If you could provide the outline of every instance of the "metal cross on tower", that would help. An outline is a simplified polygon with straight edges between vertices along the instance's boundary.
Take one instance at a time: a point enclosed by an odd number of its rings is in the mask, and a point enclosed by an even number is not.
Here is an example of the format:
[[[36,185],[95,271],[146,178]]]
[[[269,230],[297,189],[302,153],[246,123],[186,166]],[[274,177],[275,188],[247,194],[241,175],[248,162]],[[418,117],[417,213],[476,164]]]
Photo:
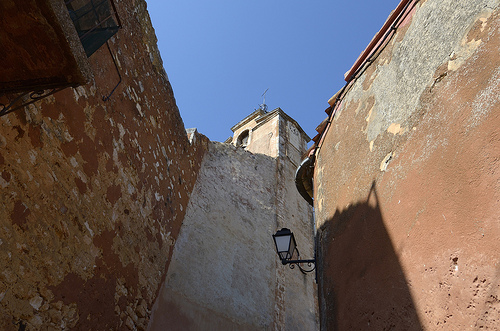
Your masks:
[[[265,111],[263,112],[267,112],[268,107],[267,106],[265,102],[265,96],[269,88],[268,87],[262,95],[263,99],[263,103],[259,106],[259,109]]]

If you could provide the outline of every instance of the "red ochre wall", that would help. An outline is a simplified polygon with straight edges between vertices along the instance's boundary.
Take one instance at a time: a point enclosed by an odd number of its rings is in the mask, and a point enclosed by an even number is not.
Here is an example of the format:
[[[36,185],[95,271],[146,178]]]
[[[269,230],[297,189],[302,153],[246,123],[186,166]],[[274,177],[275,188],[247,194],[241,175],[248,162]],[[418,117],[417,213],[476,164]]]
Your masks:
[[[152,305],[162,283],[206,146],[207,140],[200,136],[190,145],[156,46],[156,38],[147,13],[145,1],[129,0],[116,3],[123,27],[109,42],[123,80],[106,103],[102,99],[120,81],[111,56],[105,44],[89,59],[94,79],[86,85],[74,89],[68,88],[30,106],[0,118],[0,316],[0,330],[20,330],[24,325],[29,330],[52,328],[57,329],[99,330],[134,328],[143,329],[147,326]]]
[[[402,25],[377,59],[358,79],[346,95],[318,153],[315,169],[315,209],[320,248],[320,265],[319,280],[322,330],[421,330],[461,330],[483,328],[497,329],[500,322],[500,85],[500,14],[498,1],[446,1],[428,0],[419,2],[412,17]]]

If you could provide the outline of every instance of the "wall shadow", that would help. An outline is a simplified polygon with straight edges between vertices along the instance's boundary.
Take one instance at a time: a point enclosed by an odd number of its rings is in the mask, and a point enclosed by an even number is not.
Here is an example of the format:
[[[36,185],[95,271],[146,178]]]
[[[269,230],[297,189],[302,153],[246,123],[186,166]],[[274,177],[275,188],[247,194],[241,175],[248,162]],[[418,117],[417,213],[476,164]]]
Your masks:
[[[337,211],[317,232],[319,265],[318,275],[322,330],[422,330],[408,284],[383,221],[382,213],[374,183],[365,202],[356,204],[341,212]]]

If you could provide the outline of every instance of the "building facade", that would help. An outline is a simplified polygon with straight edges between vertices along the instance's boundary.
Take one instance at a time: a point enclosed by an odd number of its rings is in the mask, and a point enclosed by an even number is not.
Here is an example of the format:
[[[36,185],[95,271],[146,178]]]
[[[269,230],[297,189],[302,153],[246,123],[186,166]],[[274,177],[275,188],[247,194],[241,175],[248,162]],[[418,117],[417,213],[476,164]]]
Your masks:
[[[284,226],[293,230],[303,259],[313,258],[316,235],[320,322],[322,330],[384,329],[427,330],[497,329],[500,309],[500,213],[500,111],[499,0],[403,0],[346,76],[347,84],[332,99],[306,159],[301,163],[308,139],[298,124],[279,108],[272,111],[257,110],[233,127],[233,136],[224,143],[211,142],[193,129],[186,132],[159,54],[144,0],[104,1],[114,20],[106,23],[106,38],[96,43],[83,39],[90,33],[80,19],[90,1],[74,0],[69,7],[63,1],[1,1],[0,41],[5,51],[0,54],[0,233],[0,330],[74,329],[79,330],[165,329],[312,330],[319,328],[315,278],[282,265],[275,252],[271,235]],[[314,203],[316,231],[312,223],[312,209],[302,197]]]
[[[162,284],[208,140],[189,142],[156,46],[156,39],[144,1],[122,1],[115,7],[122,26],[117,33],[88,58],[64,1],[2,1],[0,6],[3,17],[0,38],[4,50],[1,54],[0,131],[0,324],[0,330],[101,330],[146,329],[152,306]],[[31,93],[57,89],[55,93],[12,112],[7,112],[40,96]],[[73,5],[89,2],[77,0]]]
[[[232,128],[234,135],[225,143],[211,142],[203,160],[180,233],[176,243],[166,279],[153,310],[150,330],[200,330],[209,329],[232,330],[314,330],[318,328],[318,313],[315,278],[313,274],[301,274],[298,269],[292,270],[282,264],[275,251],[272,235],[283,226],[293,229],[303,255],[314,256],[312,207],[300,197],[294,186],[294,174],[309,139],[297,123],[278,108],[268,113],[261,110],[255,111]]]
[[[312,276],[306,277],[293,270],[286,270],[276,258],[271,235],[280,227],[293,227],[305,254],[313,254],[310,238],[313,234],[312,210],[288,183],[309,139],[295,121],[279,109],[253,117],[245,141],[247,148],[212,142],[194,130],[186,132],[156,46],[156,39],[144,1],[69,1],[48,0],[24,2],[4,1],[0,6],[6,17],[1,23],[0,39],[6,51],[0,54],[0,184],[1,188],[0,239],[0,330],[74,329],[82,330],[137,329],[193,329],[314,329],[317,325],[316,287]]]
[[[314,160],[314,205],[321,253],[320,292],[322,330],[374,329],[435,330],[498,329],[500,306],[500,251],[497,246],[500,235],[500,110],[499,1],[452,1],[428,0],[424,1],[402,1],[346,77],[347,86],[332,98],[328,120],[321,124],[310,155]]]

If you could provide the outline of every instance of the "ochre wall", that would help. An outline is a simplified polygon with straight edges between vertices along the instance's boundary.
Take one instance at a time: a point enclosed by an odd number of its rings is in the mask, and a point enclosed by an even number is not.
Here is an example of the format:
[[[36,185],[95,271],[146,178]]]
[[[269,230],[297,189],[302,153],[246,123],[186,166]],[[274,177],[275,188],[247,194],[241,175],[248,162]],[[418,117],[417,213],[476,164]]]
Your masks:
[[[111,55],[105,45],[89,59],[95,80],[87,85],[74,89],[69,88],[28,107],[0,118],[0,266],[0,330],[17,330],[25,326],[30,330],[53,328],[58,329],[98,330],[133,328],[144,329],[148,323],[151,307],[167,270],[170,256],[181,225],[192,188],[207,144],[207,139],[198,139],[194,145],[190,145],[156,46],[156,41],[144,1],[119,1],[117,8],[124,26],[109,43],[123,80],[106,103],[101,98],[110,92],[119,80]]]
[[[321,253],[320,289],[322,329],[329,330],[389,329],[408,330],[458,330],[482,328],[498,329],[500,306],[500,253],[498,242],[500,235],[500,63],[499,46],[500,18],[499,1],[429,0],[419,2],[412,16],[402,25],[377,59],[352,86],[342,103],[319,151],[315,169],[315,209]]]

